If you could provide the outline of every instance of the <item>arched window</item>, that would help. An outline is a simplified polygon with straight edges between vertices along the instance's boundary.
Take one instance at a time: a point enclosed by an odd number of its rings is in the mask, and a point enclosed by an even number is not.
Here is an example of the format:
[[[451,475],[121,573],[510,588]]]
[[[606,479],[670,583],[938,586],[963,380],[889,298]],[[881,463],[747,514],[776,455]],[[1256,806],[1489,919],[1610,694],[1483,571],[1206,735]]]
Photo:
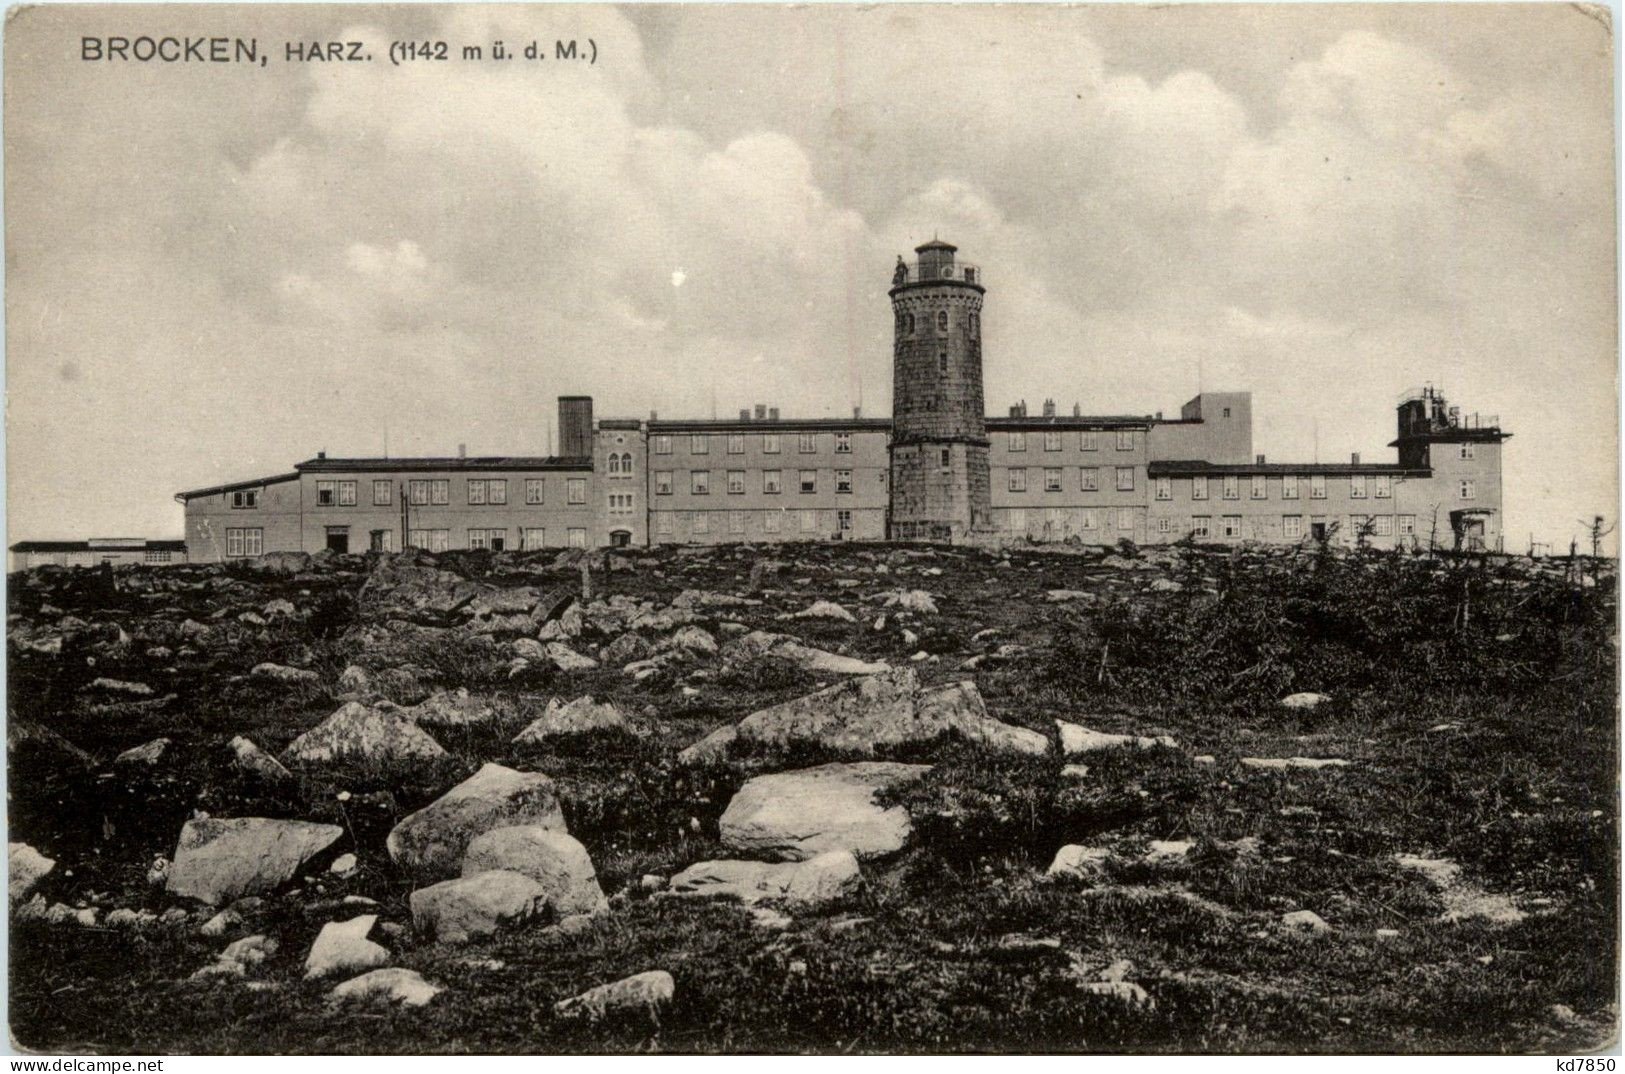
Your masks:
[[[939,352],[938,363],[939,374],[946,374],[948,371],[948,356],[946,352]]]
[[[632,455],[629,453],[624,453],[621,455],[622,463],[622,473],[628,475],[632,474]]]
[[[608,457],[608,474],[612,476],[619,475],[620,471],[620,455],[616,453],[611,453]]]
[[[937,327],[939,332],[945,333],[948,329],[948,315],[946,311],[939,311],[937,314]]]

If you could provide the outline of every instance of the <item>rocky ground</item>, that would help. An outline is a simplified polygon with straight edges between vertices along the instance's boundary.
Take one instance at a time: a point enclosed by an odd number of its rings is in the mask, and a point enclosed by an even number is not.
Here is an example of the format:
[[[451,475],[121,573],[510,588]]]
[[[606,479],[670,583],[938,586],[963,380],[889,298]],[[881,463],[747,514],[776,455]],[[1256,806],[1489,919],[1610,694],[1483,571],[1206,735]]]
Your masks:
[[[1614,1036],[1618,891],[1613,567],[1302,551],[1032,549],[1004,553],[859,545],[380,557],[278,556],[232,565],[33,571],[9,577],[10,1031],[22,1049],[111,1052],[992,1051],[1573,1051]]]

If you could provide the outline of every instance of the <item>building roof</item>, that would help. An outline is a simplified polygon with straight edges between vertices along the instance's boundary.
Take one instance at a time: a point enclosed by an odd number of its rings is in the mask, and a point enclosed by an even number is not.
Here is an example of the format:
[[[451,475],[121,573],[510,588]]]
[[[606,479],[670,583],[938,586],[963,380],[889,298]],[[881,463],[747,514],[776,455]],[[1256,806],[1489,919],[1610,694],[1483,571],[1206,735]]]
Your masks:
[[[1103,415],[1055,415],[1051,416],[1035,415],[1020,416],[991,416],[986,419],[988,429],[1019,431],[1060,428],[1084,430],[1107,428],[1146,428],[1159,424],[1202,424],[1198,419],[1161,419],[1151,416]]]
[[[884,418],[803,418],[753,419],[653,419],[647,424],[651,433],[747,432],[854,431],[887,431],[892,427],[892,420]]]
[[[592,459],[585,456],[565,456],[401,457],[369,457],[335,458],[319,457],[295,464],[296,471],[317,473],[332,472],[376,472],[420,471],[556,470],[577,471],[592,469]]]
[[[1154,460],[1148,463],[1148,475],[1153,476],[1256,475],[1307,475],[1360,474],[1408,477],[1431,477],[1431,470],[1424,468],[1408,468],[1392,463],[1262,463],[1221,464],[1198,460]]]
[[[263,487],[263,486],[297,480],[299,475],[296,471],[262,478],[244,480],[192,490],[179,492],[174,496],[178,500],[187,500],[240,490]]]
[[[1498,427],[1476,428],[1450,427],[1427,432],[1406,434],[1389,443],[1388,447],[1397,447],[1410,443],[1423,443],[1500,442],[1510,438],[1513,434],[1504,432]]]
[[[152,550],[163,551],[185,551],[185,541],[177,539],[132,539],[53,540],[30,540],[20,541],[10,546],[10,551],[18,553],[49,552],[136,552]]]

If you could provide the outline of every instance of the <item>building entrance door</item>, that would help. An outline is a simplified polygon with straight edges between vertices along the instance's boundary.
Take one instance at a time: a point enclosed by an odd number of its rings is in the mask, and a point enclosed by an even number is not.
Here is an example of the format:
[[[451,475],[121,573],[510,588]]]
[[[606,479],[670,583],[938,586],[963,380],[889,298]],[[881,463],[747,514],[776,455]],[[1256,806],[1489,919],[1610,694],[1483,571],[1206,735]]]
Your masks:
[[[1315,522],[1310,524],[1310,533],[1313,540],[1317,542],[1324,543],[1327,536],[1327,525],[1322,522]]]
[[[349,532],[347,527],[329,527],[326,531],[326,549],[339,554],[347,554],[349,550]]]

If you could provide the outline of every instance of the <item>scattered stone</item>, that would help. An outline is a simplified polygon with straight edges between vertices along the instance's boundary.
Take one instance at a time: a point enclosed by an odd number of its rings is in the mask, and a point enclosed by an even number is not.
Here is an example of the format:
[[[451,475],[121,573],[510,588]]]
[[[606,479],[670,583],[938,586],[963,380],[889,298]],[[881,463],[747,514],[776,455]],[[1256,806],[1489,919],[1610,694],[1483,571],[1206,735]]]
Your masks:
[[[1476,919],[1495,925],[1510,925],[1524,921],[1528,914],[1518,908],[1507,895],[1488,892],[1465,879],[1460,865],[1447,859],[1432,859],[1397,854],[1393,860],[1402,868],[1420,875],[1439,896],[1444,909],[1438,920],[1448,923]]]
[[[1047,603],[1062,603],[1074,601],[1090,601],[1094,599],[1092,594],[1086,591],[1066,589],[1054,589],[1046,592],[1045,599]]]
[[[250,673],[252,678],[292,686],[313,685],[319,682],[320,676],[315,672],[310,670],[290,667],[267,662],[256,665]]]
[[[1087,993],[1106,997],[1120,1002],[1132,1008],[1155,1009],[1154,1001],[1142,986],[1136,983],[1118,980],[1110,981],[1080,982],[1078,988]]]
[[[473,938],[491,935],[502,929],[528,923],[545,911],[548,892],[542,885],[528,876],[507,870],[491,870],[475,875],[444,881],[412,892],[409,899],[414,927],[424,936],[446,943],[463,943]]]
[[[818,600],[804,610],[791,614],[787,618],[817,618],[830,619],[848,622],[856,622],[855,617],[840,605],[830,601]]]
[[[1326,921],[1317,914],[1309,910],[1300,910],[1285,914],[1281,919],[1282,925],[1293,930],[1317,934],[1331,933],[1332,928]]]
[[[20,842],[8,843],[8,894],[10,903],[15,904],[28,898],[38,884],[54,867],[55,861],[42,855],[28,844]]]
[[[551,641],[546,644],[542,658],[552,663],[558,670],[566,672],[596,669],[599,665],[597,661],[579,653],[560,641]]]
[[[421,703],[404,711],[404,715],[420,725],[430,727],[464,727],[486,723],[494,718],[494,710],[488,703],[471,697],[466,688],[459,688],[452,692],[438,691]]]
[[[512,740],[516,744],[539,744],[552,737],[575,734],[615,730],[631,732],[632,728],[620,710],[612,702],[597,703],[591,695],[584,695],[564,704],[556,698],[550,700],[544,714],[531,723]]]
[[[718,646],[713,636],[701,627],[689,625],[679,629],[668,638],[662,648],[696,654],[711,655],[718,653]]]
[[[142,745],[125,751],[117,755],[112,762],[112,767],[116,770],[152,769],[159,764],[171,744],[171,740],[166,737],[160,737]]]
[[[274,784],[292,781],[293,777],[288,769],[246,737],[237,736],[230,741],[229,746],[233,753],[236,767],[243,772],[255,776],[268,783]]]
[[[347,876],[356,870],[358,863],[356,855],[352,853],[346,853],[334,860],[328,870],[333,874],[341,877]]]
[[[630,631],[622,634],[603,649],[601,656],[603,663],[623,668],[628,664],[647,658],[654,652],[653,646],[640,634]]]
[[[585,847],[565,832],[542,826],[524,825],[493,829],[479,836],[469,843],[462,867],[463,877],[469,877],[491,870],[505,870],[519,873],[538,882],[544,890],[547,905],[557,917],[598,912],[608,905],[597,879],[592,861]]]
[[[1296,756],[1285,758],[1265,758],[1243,757],[1238,761],[1242,766],[1251,768],[1273,770],[1297,769],[1316,770],[1333,767],[1346,767],[1351,763],[1344,759],[1327,759]]]
[[[1060,848],[1047,871],[1047,875],[1094,879],[1104,875],[1106,862],[1111,858],[1111,852],[1105,848],[1067,845]]]
[[[396,967],[375,970],[337,985],[329,994],[335,1000],[354,1000],[383,1001],[416,1007],[425,1005],[444,990],[431,984],[415,971]]]
[[[766,658],[784,662],[807,671],[820,674],[871,675],[889,671],[889,666],[883,662],[870,662],[808,646],[788,635],[762,631],[752,631],[730,642],[724,655],[731,661],[761,659]]]
[[[579,1019],[591,1022],[629,1016],[642,1016],[658,1026],[661,1012],[674,999],[675,981],[667,971],[654,970],[638,974],[613,983],[600,986],[555,1004],[553,1013],[561,1019]]]
[[[929,771],[930,766],[885,762],[838,763],[751,778],[732,799],[720,820],[721,842],[727,847],[777,860],[804,861],[831,850],[848,850],[860,858],[880,857],[902,849],[913,829],[906,810],[898,806],[882,807],[873,800],[877,791],[913,781]]]
[[[327,763],[344,760],[389,761],[428,761],[446,756],[445,749],[397,709],[368,706],[358,702],[348,702],[320,724],[296,738],[281,755],[286,762]]]
[[[798,908],[813,908],[849,896],[862,887],[862,877],[857,860],[849,850],[834,850],[804,861],[784,863],[725,860],[700,862],[675,875],[669,888],[673,894],[706,897],[734,897],[748,905],[765,899],[779,900]]]
[[[1312,709],[1331,700],[1329,695],[1313,692],[1297,692],[1281,699],[1280,704],[1284,707],[1297,710],[1305,710]]]
[[[184,825],[167,879],[168,892],[218,906],[244,895],[271,892],[291,879],[304,863],[336,842],[344,832],[339,826],[265,818],[191,820]]]
[[[931,594],[924,590],[901,590],[888,596],[885,602],[885,607],[931,615],[938,614],[938,608]]]
[[[420,811],[405,817],[389,834],[386,843],[391,858],[405,870],[421,878],[444,878],[458,876],[467,847],[476,837],[492,829],[528,823],[562,831],[566,828],[553,781],[543,774],[521,772],[489,762],[474,775]]]
[[[1077,779],[1087,778],[1090,770],[1087,765],[1079,764],[1067,764],[1062,767],[1061,774],[1064,778]]]
[[[1166,841],[1152,840],[1143,860],[1149,863],[1163,864],[1184,861],[1195,844],[1190,841]]]
[[[89,689],[110,693],[115,693],[138,697],[151,697],[155,692],[152,687],[143,683],[123,681],[105,677],[99,677],[90,682]]]
[[[343,922],[329,922],[321,928],[307,956],[304,977],[309,979],[336,973],[354,973],[374,969],[385,965],[389,959],[389,953],[384,947],[366,938],[377,921],[377,915],[368,914]]]
[[[137,910],[129,908],[118,908],[109,913],[105,922],[108,927],[117,929],[140,930],[154,926],[158,920],[157,915],[150,910]]]
[[[208,937],[216,937],[223,936],[243,923],[241,915],[235,910],[228,908],[214,915],[199,928],[199,934]]]
[[[1170,736],[1165,735],[1152,737],[1100,732],[1069,722],[1057,720],[1061,752],[1067,756],[1075,756],[1101,750],[1125,747],[1144,749],[1157,747],[1176,748],[1177,742]]]

